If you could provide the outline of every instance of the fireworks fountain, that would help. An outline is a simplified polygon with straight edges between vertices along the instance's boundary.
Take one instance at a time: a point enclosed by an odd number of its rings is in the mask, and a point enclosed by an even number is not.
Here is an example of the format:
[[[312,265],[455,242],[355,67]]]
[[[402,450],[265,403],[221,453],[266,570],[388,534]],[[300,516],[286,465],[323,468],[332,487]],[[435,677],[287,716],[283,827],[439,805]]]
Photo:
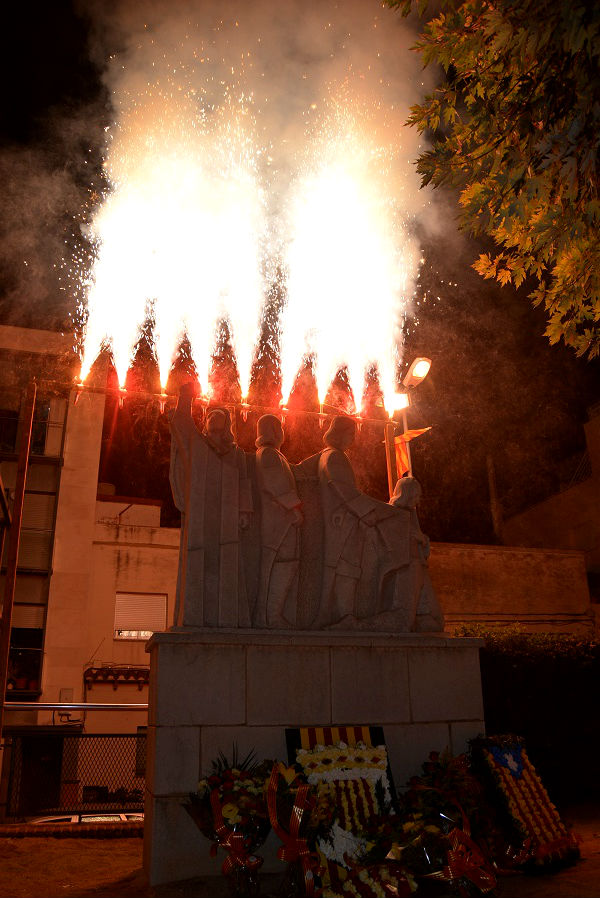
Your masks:
[[[384,149],[373,144],[347,109],[335,108],[323,135],[314,141],[307,171],[295,182],[291,204],[287,264],[287,304],[283,314],[281,362],[283,399],[288,397],[305,353],[312,353],[319,400],[321,405],[338,370],[345,367],[357,412],[361,411],[366,370],[375,364],[387,409],[392,409],[396,383],[396,369],[400,356],[402,318],[408,311],[418,256],[416,246],[409,236],[385,187],[391,161]]]
[[[247,393],[264,292],[261,271],[262,200],[242,124],[243,110],[221,110],[208,127],[189,101],[180,102],[174,114],[172,96],[158,102],[151,97],[136,105],[117,132],[106,164],[111,190],[91,226],[91,236],[98,250],[88,293],[88,312],[81,379],[85,378],[103,342],[109,339],[120,385],[123,386],[141,325],[150,307],[155,322],[154,343],[163,388],[184,331],[188,335],[203,390],[209,393],[209,372],[215,332],[219,318],[229,318],[242,391]]]
[[[269,57],[261,38],[261,3],[243,35],[237,18],[219,20],[201,42],[191,23],[146,29],[126,60],[114,59],[111,70],[116,122],[108,134],[105,167],[108,188],[87,229],[96,254],[87,281],[81,382],[85,380],[100,349],[110,346],[119,384],[123,387],[143,322],[153,320],[153,343],[163,391],[183,336],[187,336],[203,394],[211,396],[210,372],[220,322],[227,321],[242,397],[247,397],[269,287],[278,276],[284,301],[278,324],[282,403],[286,403],[299,370],[309,356],[321,405],[339,369],[345,369],[357,415],[361,412],[366,371],[376,371],[387,411],[393,411],[402,347],[402,324],[410,312],[420,253],[409,228],[417,206],[416,184],[407,173],[409,162],[401,148],[398,124],[407,112],[391,102],[381,49],[397,48],[381,32],[379,17],[352,3],[352,21],[342,31],[327,18],[336,7],[310,11],[312,27],[327,44],[315,72],[283,69],[288,85],[298,76],[303,89],[287,97],[290,117],[303,125],[283,125],[271,111],[283,91],[275,78],[269,83]],[[357,36],[367,28],[378,41],[368,63]],[[336,70],[323,68],[322,58],[335,60]],[[360,53],[353,58],[350,25]]]

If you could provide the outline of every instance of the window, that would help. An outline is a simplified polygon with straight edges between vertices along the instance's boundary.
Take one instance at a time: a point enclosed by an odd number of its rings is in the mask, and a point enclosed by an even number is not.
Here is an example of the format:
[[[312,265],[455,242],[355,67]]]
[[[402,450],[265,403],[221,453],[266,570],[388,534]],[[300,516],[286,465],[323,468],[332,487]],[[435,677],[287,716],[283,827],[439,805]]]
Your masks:
[[[116,592],[114,634],[114,639],[148,639],[154,632],[166,629],[167,594],[132,593]]]
[[[43,638],[43,629],[29,625],[26,614],[14,615],[22,626],[12,627],[11,631],[9,657],[8,662],[7,692],[29,693],[29,695],[22,694],[21,699],[33,700],[39,694]],[[15,611],[34,611],[31,623],[35,624],[35,612],[44,608],[33,606],[15,606]]]

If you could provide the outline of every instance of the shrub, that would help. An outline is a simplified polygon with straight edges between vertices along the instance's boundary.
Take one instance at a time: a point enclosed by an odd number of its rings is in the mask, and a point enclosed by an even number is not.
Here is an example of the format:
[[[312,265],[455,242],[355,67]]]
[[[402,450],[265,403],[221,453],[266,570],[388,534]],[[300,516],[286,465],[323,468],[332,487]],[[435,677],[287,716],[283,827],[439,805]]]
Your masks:
[[[554,800],[563,803],[574,801],[600,794],[600,785],[595,774],[600,736],[600,722],[597,711],[600,704],[600,644],[595,640],[579,636],[545,633],[527,633],[518,625],[494,629],[476,625],[460,627],[454,634],[458,636],[479,636],[486,641],[480,652],[480,661],[486,730],[488,734],[515,733],[525,739],[529,755]]]

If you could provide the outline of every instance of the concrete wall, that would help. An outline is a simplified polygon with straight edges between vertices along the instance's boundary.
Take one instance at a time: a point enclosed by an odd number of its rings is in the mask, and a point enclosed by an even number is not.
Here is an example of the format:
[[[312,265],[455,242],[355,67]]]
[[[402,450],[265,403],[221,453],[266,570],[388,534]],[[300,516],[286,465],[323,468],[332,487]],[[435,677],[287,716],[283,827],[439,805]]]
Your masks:
[[[36,353],[47,355],[51,354],[60,355],[73,351],[74,338],[73,334],[26,328],[0,325],[0,348],[6,350],[17,352]]]
[[[592,473],[591,477],[566,489],[531,507],[504,522],[503,529],[503,541],[508,545],[580,550],[584,553],[587,571],[600,575],[600,410],[596,407],[590,413],[590,419],[584,426]]]
[[[583,553],[557,550],[447,544],[433,544],[429,564],[432,581],[446,617],[446,629],[451,630],[460,623],[507,624],[519,621],[526,629],[535,630],[592,633],[593,621]]]
[[[507,520],[503,526],[503,540],[511,545],[571,549],[579,550],[584,554],[586,567],[591,572],[600,573],[600,478],[593,477],[549,498],[543,502],[531,507],[520,514]]]
[[[41,701],[58,702],[61,689],[73,689],[73,701],[81,700],[84,667],[89,649],[88,606],[93,549],[92,544],[95,521],[95,503],[104,409],[104,395],[94,393],[82,393],[75,403],[75,394],[71,393],[69,401],[64,449],[64,464],[62,468],[57,509],[54,550],[48,602]],[[48,723],[44,714],[40,714],[38,723]]]
[[[115,592],[162,593],[167,594],[167,623],[172,624],[175,597],[179,543],[179,530],[166,528],[98,522],[95,526],[93,545],[93,561],[88,612],[88,661],[90,666],[117,665],[147,666],[149,660],[145,650],[145,639],[122,640],[114,638]],[[146,723],[146,712],[95,712],[87,717],[86,732],[130,732]],[[118,684],[116,690],[109,684],[95,684],[88,690],[87,699],[91,702],[118,702],[135,703],[148,701],[148,690],[146,686],[140,690],[134,682]],[[143,505],[139,510],[142,517],[146,516],[147,508]]]

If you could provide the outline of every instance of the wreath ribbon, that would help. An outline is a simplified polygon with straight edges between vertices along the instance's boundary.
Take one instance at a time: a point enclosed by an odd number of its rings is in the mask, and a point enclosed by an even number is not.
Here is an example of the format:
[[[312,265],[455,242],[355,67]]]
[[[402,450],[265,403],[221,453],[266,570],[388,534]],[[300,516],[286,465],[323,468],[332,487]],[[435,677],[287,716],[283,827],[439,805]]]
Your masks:
[[[496,885],[496,878],[486,867],[483,855],[476,844],[465,831],[455,828],[449,835],[452,847],[447,851],[447,864],[443,871],[446,877],[453,880],[463,877],[467,878],[484,894],[492,890]]]
[[[462,819],[462,829],[457,826],[450,831],[447,836],[451,846],[447,853],[447,863],[443,870],[432,874],[425,874],[429,878],[448,880],[467,878],[485,894],[493,889],[497,883],[496,878],[489,868],[479,846],[472,840],[469,820],[462,806],[451,796],[443,790],[425,786],[416,786],[416,789],[435,792],[443,796],[453,804],[459,812]]]
[[[300,862],[305,885],[305,894],[310,898],[315,894],[314,868],[315,864],[315,857],[309,847],[307,839],[299,837],[299,830],[308,806],[309,785],[301,784],[297,790],[289,823],[289,831],[285,830],[278,820],[277,809],[277,791],[279,776],[278,766],[274,766],[270,778],[267,791],[267,805],[271,824],[274,831],[282,843],[277,852],[277,856],[281,861],[289,863]]]
[[[505,849],[501,858],[496,862],[494,862],[494,869],[501,874],[509,872],[514,872],[514,868],[523,865],[533,856],[532,841],[531,837],[527,837],[519,847],[512,845],[508,845]]]
[[[215,788],[210,795],[210,800],[218,843],[228,853],[222,865],[222,871],[224,875],[229,875],[236,867],[245,868],[251,871],[258,870],[263,862],[263,858],[249,854],[246,837],[241,832],[237,832],[225,823],[217,791]]]

